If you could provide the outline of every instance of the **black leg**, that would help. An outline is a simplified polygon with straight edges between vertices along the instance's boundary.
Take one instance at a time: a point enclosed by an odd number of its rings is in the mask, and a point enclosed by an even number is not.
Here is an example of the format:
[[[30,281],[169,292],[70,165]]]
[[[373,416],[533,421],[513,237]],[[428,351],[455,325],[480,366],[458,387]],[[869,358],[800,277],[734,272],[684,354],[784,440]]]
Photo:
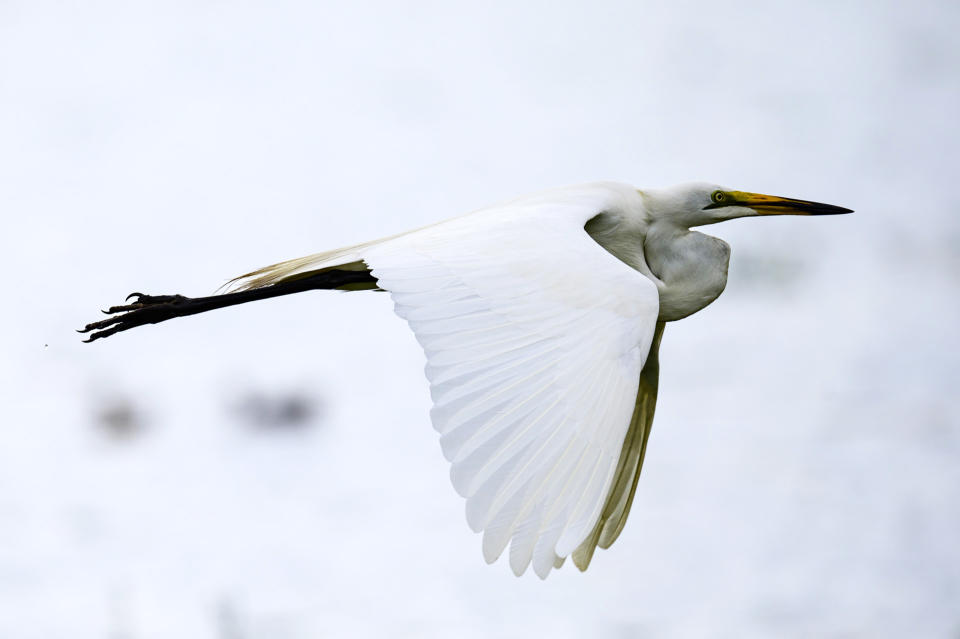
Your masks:
[[[350,284],[365,284],[375,288],[376,280],[368,271],[327,270],[290,281],[278,283],[254,289],[205,297],[191,298],[180,295],[148,295],[133,292],[125,301],[133,303],[110,307],[104,313],[112,317],[88,324],[77,332],[90,334],[84,342],[90,342],[142,325],[159,323],[167,320],[252,301],[318,289],[333,289]]]

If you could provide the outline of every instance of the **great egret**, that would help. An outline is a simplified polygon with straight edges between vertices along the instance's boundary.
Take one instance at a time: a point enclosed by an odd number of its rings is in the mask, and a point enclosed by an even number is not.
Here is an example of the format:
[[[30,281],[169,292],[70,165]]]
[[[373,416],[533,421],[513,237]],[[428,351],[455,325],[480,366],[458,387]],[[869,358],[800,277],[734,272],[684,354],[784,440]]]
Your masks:
[[[653,419],[658,383],[658,349],[665,325],[704,308],[720,295],[726,285],[729,250],[727,243],[689,228],[747,216],[790,214],[815,215],[850,213],[849,209],[814,202],[735,191],[702,182],[649,191],[618,183],[591,183],[534,194],[396,236],[274,264],[234,279],[228,293],[201,298],[132,294],[133,302],[107,310],[113,317],[85,326],[89,342],[137,326],[249,301],[314,289],[385,290],[392,296],[397,314],[408,322],[425,352],[433,406],[431,413],[456,491],[465,498],[468,525],[483,534],[483,554],[488,563],[496,560],[510,543],[510,567],[519,576],[531,564],[541,579],[571,555],[577,568],[586,570],[597,546],[608,548],[622,531],[631,506]]]

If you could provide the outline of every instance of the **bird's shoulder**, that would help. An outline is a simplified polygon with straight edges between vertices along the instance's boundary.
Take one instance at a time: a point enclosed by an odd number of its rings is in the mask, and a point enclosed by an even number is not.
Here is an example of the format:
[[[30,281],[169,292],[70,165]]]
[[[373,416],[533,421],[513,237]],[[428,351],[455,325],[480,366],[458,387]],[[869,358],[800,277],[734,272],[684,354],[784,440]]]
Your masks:
[[[401,237],[390,239],[393,245],[413,243],[422,246],[442,243],[447,245],[456,241],[464,242],[464,249],[473,244],[498,245],[504,250],[534,245],[543,248],[551,244],[557,251],[570,242],[581,246],[584,239],[584,227],[592,236],[596,222],[609,223],[611,232],[624,234],[626,222],[643,218],[642,198],[637,189],[630,185],[616,182],[593,182],[549,189],[524,195],[463,214],[405,234]]]

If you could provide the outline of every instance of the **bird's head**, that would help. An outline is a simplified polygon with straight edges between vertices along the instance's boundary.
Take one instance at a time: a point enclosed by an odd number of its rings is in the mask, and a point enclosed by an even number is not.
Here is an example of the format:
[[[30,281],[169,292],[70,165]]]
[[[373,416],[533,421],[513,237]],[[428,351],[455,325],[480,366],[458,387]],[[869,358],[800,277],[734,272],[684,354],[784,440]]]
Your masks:
[[[826,215],[852,213],[852,209],[811,201],[732,190],[717,185],[705,183],[688,183],[668,188],[643,192],[648,211],[654,219],[666,219],[687,227],[699,226],[742,217],[768,215]]]

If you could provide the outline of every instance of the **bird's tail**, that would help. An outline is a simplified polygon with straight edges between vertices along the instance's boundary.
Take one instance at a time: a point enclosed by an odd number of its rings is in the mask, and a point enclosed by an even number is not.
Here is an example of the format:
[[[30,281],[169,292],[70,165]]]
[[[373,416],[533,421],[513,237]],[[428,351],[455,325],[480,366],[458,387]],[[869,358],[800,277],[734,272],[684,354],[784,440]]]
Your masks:
[[[237,277],[226,283],[223,288],[229,292],[247,291],[277,284],[286,283],[316,276],[329,271],[348,272],[369,272],[369,268],[363,261],[361,255],[363,249],[373,244],[371,242],[293,259],[270,265]],[[336,287],[340,290],[366,290],[376,288],[375,280],[368,282],[353,282]]]

